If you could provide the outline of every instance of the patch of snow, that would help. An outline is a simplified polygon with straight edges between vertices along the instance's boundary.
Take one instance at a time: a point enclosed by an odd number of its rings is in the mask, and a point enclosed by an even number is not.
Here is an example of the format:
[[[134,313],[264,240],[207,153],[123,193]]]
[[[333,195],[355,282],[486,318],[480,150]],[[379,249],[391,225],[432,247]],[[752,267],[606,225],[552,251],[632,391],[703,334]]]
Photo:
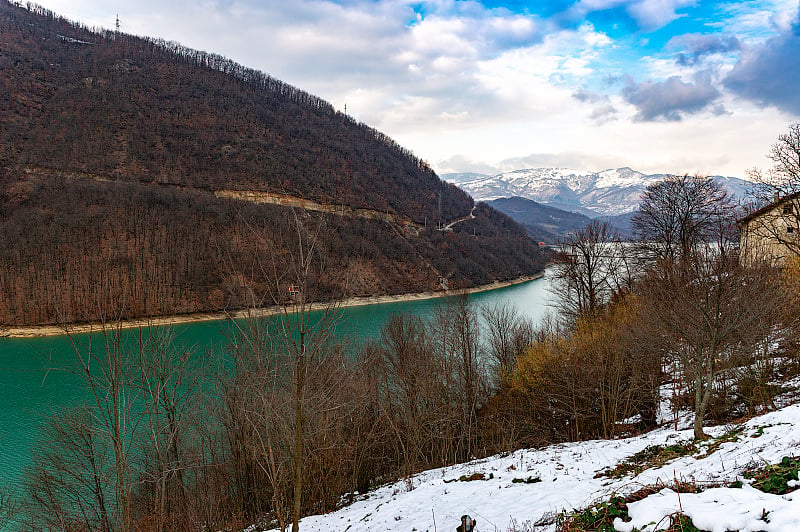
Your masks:
[[[643,435],[627,439],[579,442],[521,451],[421,473],[403,481],[381,487],[351,505],[326,515],[310,516],[301,521],[301,530],[364,532],[374,530],[422,531],[451,530],[458,526],[461,515],[468,514],[477,520],[476,530],[507,530],[513,525],[541,523],[559,512],[584,508],[599,500],[607,500],[613,493],[625,495],[647,485],[660,484],[664,489],[628,506],[632,521],[616,523],[617,530],[654,530],[657,523],[666,528],[669,515],[679,511],[689,516],[700,529],[715,531],[736,530],[800,531],[800,492],[779,496],[764,494],[746,485],[742,488],[712,488],[697,494],[678,494],[669,488],[677,481],[712,482],[717,483],[741,480],[742,472],[751,467],[778,462],[785,456],[797,454],[800,443],[800,405],[796,404],[754,418],[742,425],[738,440],[724,443],[706,457],[705,451],[673,460],[660,467],[616,479],[597,474],[620,463],[646,447],[691,441],[692,431],[663,427]],[[481,472],[487,480],[459,481],[462,475],[467,476]],[[707,428],[708,434],[719,437],[731,427]],[[538,530],[554,530],[554,524],[549,519]],[[536,478],[542,481],[533,483],[514,481]]]
[[[725,532],[733,530],[744,532],[766,531],[785,532],[800,530],[800,497],[780,496],[762,492],[745,484],[741,489],[721,488],[712,488],[696,494],[679,494],[669,489],[665,489],[640,501],[628,505],[631,521],[623,522],[618,518],[614,521],[615,530],[622,532],[631,532],[635,530],[646,532],[668,528],[671,514],[681,513],[691,517],[693,524],[700,529],[713,532]]]
[[[629,187],[633,186],[640,187],[645,187],[652,181],[647,179],[645,175],[627,168],[611,169],[596,173],[595,188]]]
[[[59,34],[58,36],[62,41],[72,43],[81,44],[92,45],[96,45],[96,43],[81,40],[62,35]]]

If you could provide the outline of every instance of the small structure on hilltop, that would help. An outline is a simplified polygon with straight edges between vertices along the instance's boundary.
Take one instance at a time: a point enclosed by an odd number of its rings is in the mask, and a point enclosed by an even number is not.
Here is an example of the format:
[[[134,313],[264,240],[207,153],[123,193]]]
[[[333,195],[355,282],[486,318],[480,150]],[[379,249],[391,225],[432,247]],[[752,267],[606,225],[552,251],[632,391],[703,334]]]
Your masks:
[[[760,260],[771,260],[780,265],[784,264],[788,258],[800,256],[800,191],[783,197],[776,195],[773,202],[751,213],[738,221],[740,232],[740,256],[742,261],[750,263]]]

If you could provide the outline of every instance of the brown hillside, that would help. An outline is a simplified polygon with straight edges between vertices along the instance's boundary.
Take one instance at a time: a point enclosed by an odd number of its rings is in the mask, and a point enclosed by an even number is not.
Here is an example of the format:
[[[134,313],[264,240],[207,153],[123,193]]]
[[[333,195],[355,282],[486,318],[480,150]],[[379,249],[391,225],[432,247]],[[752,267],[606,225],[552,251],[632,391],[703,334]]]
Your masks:
[[[451,286],[471,286],[539,271],[544,261],[518,224],[484,205],[475,209],[469,196],[440,180],[427,165],[382,134],[343,115],[318,98],[221,57],[162,42],[109,32],[97,33],[38,9],[31,11],[0,0],[0,324],[60,323],[112,316],[129,317],[238,308],[266,303],[278,272],[287,271],[296,214],[308,228],[324,223],[324,238],[318,253],[325,270],[315,273],[316,299],[434,290],[444,277]],[[249,198],[292,198],[295,208]],[[464,220],[445,232],[435,228],[459,219]]]

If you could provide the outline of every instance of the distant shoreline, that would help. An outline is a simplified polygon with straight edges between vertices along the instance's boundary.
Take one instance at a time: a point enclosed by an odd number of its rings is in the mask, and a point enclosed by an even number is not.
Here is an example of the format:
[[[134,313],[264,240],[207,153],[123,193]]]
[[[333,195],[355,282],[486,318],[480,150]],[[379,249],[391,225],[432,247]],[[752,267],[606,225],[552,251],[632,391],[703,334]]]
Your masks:
[[[524,276],[507,281],[499,281],[470,288],[394,295],[355,297],[332,303],[316,303],[311,306],[312,310],[324,309],[332,304],[339,308],[430,299],[482,292],[503,288],[535,280],[544,277],[544,272],[529,276]],[[245,309],[228,312],[214,312],[131,319],[113,323],[113,327],[126,329],[153,326],[162,326],[251,317],[263,317],[280,313],[280,307],[272,306],[255,309]],[[65,326],[51,325],[11,327],[0,328],[0,338],[31,338],[95,332],[104,328],[102,323],[78,323]]]

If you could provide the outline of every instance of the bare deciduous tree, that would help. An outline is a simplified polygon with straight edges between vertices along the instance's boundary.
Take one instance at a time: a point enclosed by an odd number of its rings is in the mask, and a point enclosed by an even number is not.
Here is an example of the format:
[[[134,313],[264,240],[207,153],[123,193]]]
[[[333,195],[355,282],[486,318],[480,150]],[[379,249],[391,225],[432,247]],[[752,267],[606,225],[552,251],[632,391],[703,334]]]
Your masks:
[[[101,522],[107,523],[115,530],[127,531],[132,529],[131,500],[133,481],[130,458],[138,421],[132,410],[137,400],[137,394],[133,386],[132,369],[132,356],[128,350],[119,321],[110,324],[102,321],[97,332],[80,337],[66,332],[73,349],[76,365],[59,368],[71,372],[80,378],[88,394],[83,418],[74,418],[71,422],[77,434],[85,433],[82,447],[75,441],[71,453],[99,454],[91,457],[91,465],[105,460],[104,451],[110,452],[110,468],[104,472],[104,483],[110,478],[114,496],[106,496]]]
[[[707,177],[683,175],[669,177],[648,186],[641,200],[638,213],[634,217],[632,222],[635,238],[652,258],[676,260],[682,257],[689,257],[700,244],[723,237],[731,237],[732,233],[724,233],[720,231],[722,222],[732,226],[730,215],[733,207],[728,195],[717,182]]]
[[[768,156],[773,162],[773,167],[765,173],[759,170],[755,169],[750,172],[750,177],[756,178],[756,182],[765,186],[760,190],[765,200],[770,201],[774,193],[778,193],[782,196],[793,194],[800,191],[800,122],[790,125],[787,132],[779,135],[776,143],[772,145]]]
[[[737,365],[748,364],[759,351],[759,345],[764,342],[777,340],[788,331],[781,320],[786,298],[780,285],[777,270],[765,265],[742,266],[734,247],[708,247],[689,261],[664,261],[659,268],[651,269],[642,281],[639,288],[648,321],[652,348],[660,350],[679,367],[693,388],[695,413],[694,434],[697,439],[704,438],[704,419],[717,379]]]
[[[143,424],[146,434],[141,435],[142,452],[146,458],[146,465],[140,468],[139,484],[151,488],[146,491],[147,507],[144,511],[153,518],[152,529],[158,531],[188,527],[194,522],[193,509],[190,504],[187,475],[199,465],[190,456],[190,441],[196,436],[190,433],[191,418],[199,413],[203,385],[202,381],[207,369],[204,357],[192,349],[183,349],[177,346],[171,329],[149,327],[137,330],[136,343],[138,358],[135,363],[139,373],[134,378],[134,384],[140,391],[144,420]]]
[[[476,311],[470,304],[465,294],[451,299],[448,303],[440,308],[434,320],[435,336],[434,340],[451,370],[452,380],[449,386],[455,394],[453,404],[457,405],[459,417],[460,458],[471,457],[475,451],[477,435],[477,409],[485,400],[487,392],[487,373],[484,366],[484,358],[479,340],[479,330]]]
[[[637,286],[651,328],[648,335],[650,347],[681,370],[693,389],[695,412],[695,437],[704,438],[704,419],[717,379],[741,359],[753,355],[753,344],[764,340],[779,329],[783,297],[775,271],[757,261],[749,267],[740,264],[738,251],[732,231],[734,208],[726,192],[709,177],[670,177],[647,188],[634,223],[635,232],[655,261]]]
[[[285,282],[279,275],[275,275],[275,302],[281,304],[280,309],[283,348],[289,357],[292,368],[292,383],[294,399],[293,425],[294,435],[292,468],[293,472],[292,531],[298,532],[302,506],[303,484],[303,472],[307,414],[306,409],[309,403],[307,384],[309,372],[318,367],[327,354],[325,350],[330,346],[337,305],[333,303],[326,305],[318,317],[312,317],[315,290],[324,269],[319,248],[321,234],[325,227],[324,219],[318,220],[316,226],[309,228],[298,211],[292,210],[296,228],[297,247],[291,251],[290,265],[292,269],[289,279],[297,289],[290,304],[282,304],[285,300],[282,295],[287,288],[283,286]]]
[[[575,322],[579,316],[596,312],[611,299],[612,295],[620,286],[620,273],[623,262],[623,255],[618,236],[608,223],[595,221],[576,232],[572,238],[564,244],[563,249],[552,268],[553,288],[558,300],[558,307],[563,317],[571,323]]]
[[[15,517],[18,511],[18,504],[11,494],[3,488],[0,488],[0,529],[4,529]]]
[[[103,436],[96,424],[96,417],[84,406],[64,412],[49,420],[40,443],[33,452],[33,464],[27,473],[24,486],[23,522],[32,530],[84,530],[110,532],[117,527],[115,504],[113,455],[109,447],[109,440]]]
[[[331,375],[327,363],[329,356],[340,349],[333,338],[338,305],[330,302],[315,310],[319,297],[338,284],[326,278],[322,236],[327,226],[325,217],[316,217],[303,210],[290,209],[292,227],[286,241],[294,241],[287,248],[285,257],[272,256],[272,263],[256,265],[273,283],[267,294],[250,294],[254,304],[272,303],[279,309],[275,327],[270,330],[250,329],[243,336],[267,334],[268,338],[250,338],[249,342],[256,350],[251,354],[257,364],[255,368],[244,365],[240,368],[252,371],[255,376],[245,383],[246,389],[256,393],[255,402],[240,396],[241,390],[235,390],[237,398],[230,410],[246,427],[239,425],[238,431],[255,439],[244,444],[259,451],[256,462],[273,487],[273,508],[280,520],[292,521],[292,532],[298,532],[305,492],[305,465],[309,452],[309,439],[317,437],[322,429],[312,424],[323,419],[322,411],[330,405],[331,382],[325,380]],[[271,249],[275,240],[266,230],[262,233],[253,229],[253,238],[265,248]],[[283,501],[281,492],[288,481],[291,488],[291,501]],[[289,460],[276,451],[278,447],[288,451]],[[286,440],[288,429],[291,433],[291,440]]]
[[[508,377],[515,367],[517,358],[534,339],[534,325],[528,320],[524,319],[513,305],[506,302],[481,307],[481,315],[486,329],[485,334],[494,380],[494,386],[503,387],[508,385]]]
[[[388,421],[401,457],[402,474],[409,475],[428,465],[427,452],[428,432],[435,410],[434,403],[439,401],[438,382],[442,377],[442,368],[432,356],[432,350],[425,326],[419,317],[395,315],[382,328],[380,342],[377,349],[381,356],[382,402],[385,417]]]

